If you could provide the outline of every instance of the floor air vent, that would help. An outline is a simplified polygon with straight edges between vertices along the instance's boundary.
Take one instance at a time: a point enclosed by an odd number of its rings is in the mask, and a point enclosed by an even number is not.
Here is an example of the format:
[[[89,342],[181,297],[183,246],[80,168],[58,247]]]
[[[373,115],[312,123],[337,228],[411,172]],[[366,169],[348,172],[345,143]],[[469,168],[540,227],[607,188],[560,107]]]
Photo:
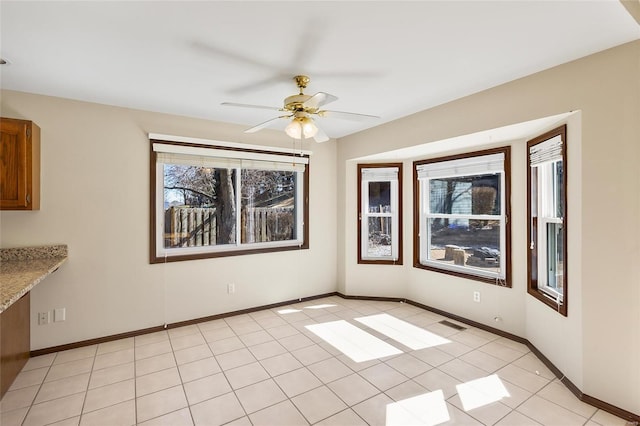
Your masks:
[[[457,324],[450,322],[446,320],[443,320],[439,322],[439,323],[455,329],[460,331],[466,329],[466,327],[461,326]]]

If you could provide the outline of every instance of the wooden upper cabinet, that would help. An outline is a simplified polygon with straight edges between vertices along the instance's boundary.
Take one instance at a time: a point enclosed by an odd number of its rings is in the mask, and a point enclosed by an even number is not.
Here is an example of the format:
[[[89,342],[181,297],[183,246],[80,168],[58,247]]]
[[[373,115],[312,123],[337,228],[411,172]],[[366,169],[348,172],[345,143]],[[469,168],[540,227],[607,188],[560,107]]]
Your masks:
[[[0,210],[38,210],[40,206],[40,128],[34,123],[30,121],[6,118],[0,118]]]

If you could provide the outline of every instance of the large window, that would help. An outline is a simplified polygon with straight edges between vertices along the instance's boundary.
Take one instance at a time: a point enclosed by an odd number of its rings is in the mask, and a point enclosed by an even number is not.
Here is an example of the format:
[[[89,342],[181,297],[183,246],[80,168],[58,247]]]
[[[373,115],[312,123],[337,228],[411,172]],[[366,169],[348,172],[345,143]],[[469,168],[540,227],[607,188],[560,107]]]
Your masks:
[[[358,171],[359,184],[358,189],[359,210],[358,219],[358,263],[402,264],[402,245],[401,208],[402,202],[401,191],[402,163],[392,164],[358,164]]]
[[[528,232],[529,238],[528,275],[528,292],[541,301],[566,316],[567,312],[567,293],[566,194],[566,125],[528,142],[527,147],[528,183]]]
[[[506,147],[459,155],[414,162],[414,194],[415,201],[414,228],[416,232],[414,248],[414,266],[510,287],[510,227],[508,222],[509,210],[509,173],[510,147]]]
[[[151,263],[304,248],[308,248],[308,215],[308,157],[280,152],[249,150],[234,147],[176,143],[152,139],[151,184],[152,204]]]

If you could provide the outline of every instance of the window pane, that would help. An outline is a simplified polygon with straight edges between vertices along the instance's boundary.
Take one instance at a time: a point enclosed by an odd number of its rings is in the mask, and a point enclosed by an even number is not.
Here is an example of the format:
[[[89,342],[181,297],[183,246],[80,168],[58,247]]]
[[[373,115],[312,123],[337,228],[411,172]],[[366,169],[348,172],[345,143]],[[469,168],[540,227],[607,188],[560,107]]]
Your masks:
[[[241,216],[242,224],[241,243],[251,243],[275,241],[285,241],[295,239],[296,217],[296,176],[294,171],[283,171],[244,169],[241,173]]]
[[[429,252],[429,260],[455,265],[468,267],[496,273],[500,272],[500,221],[490,220],[453,219],[433,218],[427,220],[430,237]]]
[[[383,182],[369,182],[368,186],[369,194],[369,213],[386,213],[391,212],[391,182],[387,181]]]
[[[433,179],[429,181],[430,212],[441,214],[501,214],[500,198],[500,174],[493,174]]]
[[[547,286],[559,293],[563,295],[563,243],[564,239],[563,234],[563,225],[560,223],[547,223]]]
[[[564,196],[563,173],[563,165],[562,161],[558,161],[560,162],[554,163],[554,187],[556,211],[556,217],[562,218],[564,215]]]
[[[164,228],[164,248],[207,246],[235,243],[235,170],[170,164],[164,164],[164,209],[165,213]]]
[[[369,217],[368,222],[368,242],[366,250],[366,256],[375,258],[382,257],[392,257],[392,217],[388,216],[386,217]]]

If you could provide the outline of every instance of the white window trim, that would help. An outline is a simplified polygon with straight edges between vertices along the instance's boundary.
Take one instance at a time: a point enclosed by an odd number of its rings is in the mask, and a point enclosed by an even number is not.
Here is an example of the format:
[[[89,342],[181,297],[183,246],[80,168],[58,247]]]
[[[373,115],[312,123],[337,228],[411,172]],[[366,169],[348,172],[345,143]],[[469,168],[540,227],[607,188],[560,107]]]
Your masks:
[[[566,123],[527,141],[527,235],[528,241],[527,268],[527,293],[564,316],[568,316],[569,285],[568,280],[568,241],[567,192],[569,188],[567,182],[567,125]],[[548,286],[548,259],[550,249],[554,249],[555,255],[562,254],[562,264],[557,266],[562,268],[562,294],[554,288]],[[547,236],[547,226],[562,223],[562,247],[550,245]],[[562,162],[562,179],[557,179],[555,165]],[[556,203],[562,203],[563,208],[560,212]],[[556,278],[561,275],[556,271]],[[558,235],[553,236],[554,241]]]
[[[262,249],[296,247],[301,248],[305,241],[304,200],[307,195],[304,191],[304,173],[309,160],[308,156],[298,156],[301,154],[308,155],[309,151],[294,151],[278,148],[240,144],[226,142],[149,134],[150,140],[161,140],[192,143],[203,142],[213,148],[167,143],[153,142],[152,149],[156,153],[155,174],[155,189],[156,197],[154,201],[155,211],[155,257],[165,259],[178,256],[194,256],[218,253],[250,251]],[[164,164],[187,164],[190,157],[194,160],[191,164],[234,168],[236,172],[238,189],[241,184],[241,169],[246,168],[253,168],[275,170],[286,170],[295,172],[296,180],[296,239],[283,241],[245,243],[241,243],[241,217],[239,213],[241,204],[241,191],[236,191],[236,204],[238,212],[236,216],[236,243],[208,246],[169,248],[164,248]],[[245,151],[218,149],[214,147],[241,148]],[[256,148],[263,152],[255,152]],[[246,151],[249,147],[253,151]]]
[[[361,260],[390,260],[396,263],[399,259],[399,198],[398,194],[399,188],[399,183],[398,176],[399,172],[399,167],[390,167],[380,168],[369,167],[361,169],[361,204],[360,208],[361,222]],[[368,245],[369,229],[369,218],[374,217],[391,217],[392,228],[391,256],[370,256],[366,254]],[[369,212],[369,182],[390,182],[390,196],[391,212],[375,213]]]
[[[233,142],[207,139],[181,136],[160,134],[154,133],[148,133],[148,140],[164,141],[169,142],[174,145],[177,143],[182,144],[190,144],[205,145],[215,147],[219,147],[243,150],[260,151],[265,151],[281,153],[288,155],[289,157],[294,154],[298,154],[302,157],[307,156],[311,156],[314,152],[307,150],[303,150],[291,148],[273,147],[267,147],[260,145],[256,145]],[[188,145],[181,145],[186,148]]]
[[[497,280],[505,280],[507,260],[506,234],[508,223],[506,212],[506,180],[504,168],[504,153],[488,154],[441,162],[418,165],[416,169],[418,176],[420,196],[422,201],[419,207],[419,262],[423,265],[445,270]],[[499,273],[494,273],[471,267],[448,264],[429,259],[431,235],[427,225],[432,218],[495,220],[500,220],[500,240],[501,252]],[[489,173],[499,173],[501,188],[500,203],[502,211],[500,215],[456,214],[429,213],[430,200],[429,181],[433,179],[480,175],[484,175]]]
[[[538,169],[538,178],[537,205],[540,206],[538,213],[538,227],[537,231],[538,253],[538,289],[560,305],[563,301],[563,294],[559,292],[554,288],[548,285],[548,278],[547,274],[548,264],[547,259],[549,242],[547,236],[547,225],[552,223],[559,224],[564,224],[563,218],[556,216],[557,208],[556,187],[556,183],[553,169],[548,166],[553,166],[557,163],[562,162],[562,157],[555,156],[554,158],[543,162],[532,163],[531,166]],[[549,140],[550,142],[559,137],[559,136]]]

